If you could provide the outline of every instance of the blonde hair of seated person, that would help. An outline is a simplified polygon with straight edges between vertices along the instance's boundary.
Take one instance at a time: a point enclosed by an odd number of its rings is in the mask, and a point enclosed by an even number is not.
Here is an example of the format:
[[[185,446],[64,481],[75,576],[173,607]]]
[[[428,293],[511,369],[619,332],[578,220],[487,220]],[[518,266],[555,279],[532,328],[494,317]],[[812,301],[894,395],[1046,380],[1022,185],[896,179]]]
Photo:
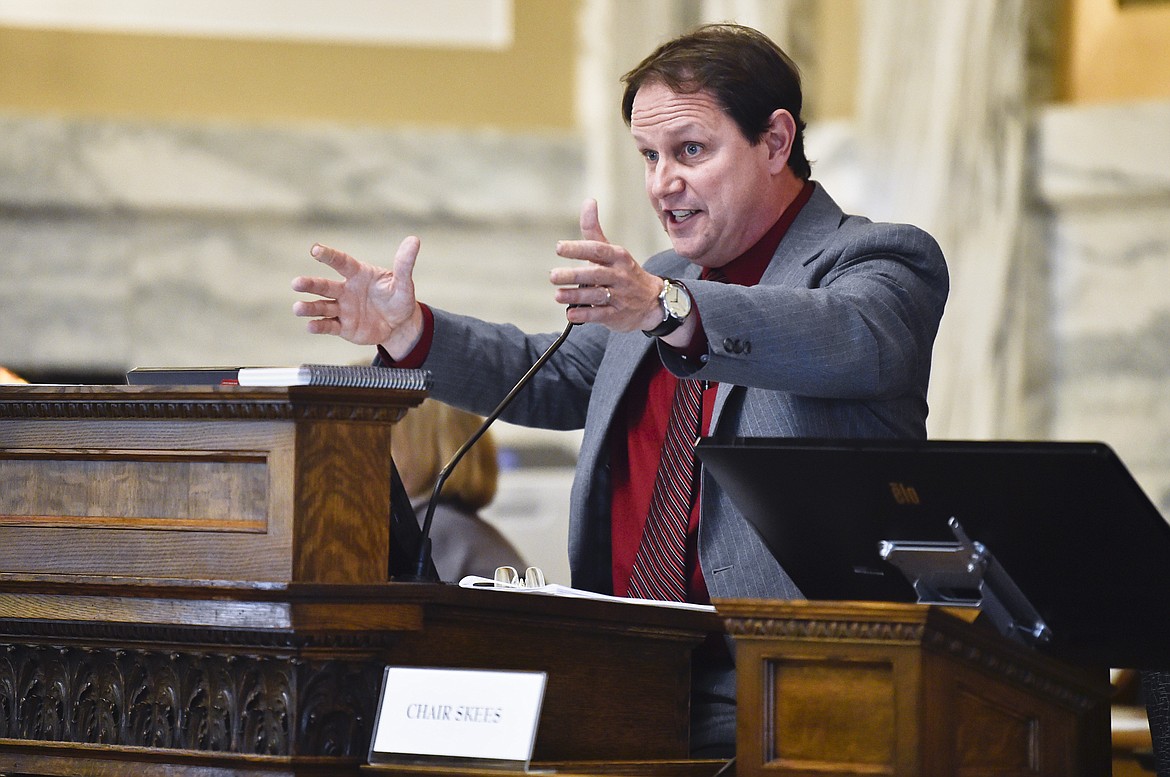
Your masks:
[[[0,365],[0,384],[25,384],[27,381]]]
[[[457,451],[478,429],[483,419],[473,414],[427,398],[419,407],[409,411],[392,429],[392,454],[407,492],[412,499],[429,499],[440,471]],[[496,496],[498,473],[497,450],[490,431],[477,441],[450,475],[439,496],[442,502],[455,502],[465,509],[474,512],[486,507]]]
[[[489,435],[484,434],[451,472],[440,493],[430,534],[434,562],[442,580],[455,582],[468,575],[491,578],[500,566],[525,567],[522,556],[500,530],[479,516],[479,510],[489,504],[496,494],[498,470],[495,444]],[[429,500],[440,471],[464,443],[474,435],[483,421],[480,417],[427,399],[420,407],[409,411],[392,431],[392,452],[406,490],[417,507]]]

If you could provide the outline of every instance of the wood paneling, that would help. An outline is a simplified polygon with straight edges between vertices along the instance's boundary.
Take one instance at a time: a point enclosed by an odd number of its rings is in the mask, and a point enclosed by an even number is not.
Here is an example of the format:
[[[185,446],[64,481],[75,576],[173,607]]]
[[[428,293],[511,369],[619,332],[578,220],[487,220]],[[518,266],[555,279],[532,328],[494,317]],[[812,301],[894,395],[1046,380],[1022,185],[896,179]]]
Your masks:
[[[421,393],[306,387],[266,389],[208,386],[179,390],[156,387],[19,386],[0,389],[0,476],[5,484],[0,501],[0,575],[122,576],[143,579],[384,582],[388,579],[390,451],[391,427],[407,406],[421,402]]]
[[[714,613],[387,581],[391,424],[423,394],[356,390],[33,386],[0,390],[0,458],[38,510],[21,509],[22,498],[11,498],[8,512],[54,513],[52,526],[21,519],[0,525],[0,772],[39,775],[210,777],[356,775],[369,747],[383,668],[388,665],[540,670],[549,676],[535,752],[541,760],[685,760],[689,749],[690,652],[722,624]],[[266,495],[263,531],[131,529],[141,512],[186,517],[208,508],[210,493],[223,498],[222,520],[250,514],[258,468]],[[97,463],[99,478],[118,471],[117,486],[92,487],[86,467]],[[77,513],[97,513],[109,526],[77,520]]]
[[[741,777],[811,777],[815,775],[890,775],[898,777],[1096,777],[1109,771],[1109,687],[1105,671],[1073,667],[1006,639],[980,622],[970,623],[938,607],[870,602],[830,602],[725,600],[716,602],[736,643],[739,691],[737,773]]]
[[[163,530],[263,532],[267,524],[267,462],[263,453],[194,451],[183,454],[151,451],[77,452],[37,452],[17,450],[0,454],[0,525],[69,528],[152,529]]]

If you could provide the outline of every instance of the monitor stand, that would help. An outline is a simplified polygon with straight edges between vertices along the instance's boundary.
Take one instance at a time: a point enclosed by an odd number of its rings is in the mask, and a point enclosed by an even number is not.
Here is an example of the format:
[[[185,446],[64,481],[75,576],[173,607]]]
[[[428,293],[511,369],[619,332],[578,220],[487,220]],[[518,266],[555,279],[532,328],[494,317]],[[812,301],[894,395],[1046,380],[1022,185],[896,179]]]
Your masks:
[[[956,538],[955,542],[940,542],[881,540],[878,550],[881,558],[898,568],[912,585],[921,604],[978,608],[1004,636],[1034,646],[1052,641],[1052,633],[1035,608],[983,543],[971,541],[955,518],[950,517],[948,524]]]

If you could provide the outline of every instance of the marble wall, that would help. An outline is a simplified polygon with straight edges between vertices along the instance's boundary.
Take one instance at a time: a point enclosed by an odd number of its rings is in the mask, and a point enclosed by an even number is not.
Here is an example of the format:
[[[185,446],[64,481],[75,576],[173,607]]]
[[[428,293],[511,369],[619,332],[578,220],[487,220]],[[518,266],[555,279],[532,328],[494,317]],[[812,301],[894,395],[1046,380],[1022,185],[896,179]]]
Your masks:
[[[1046,397],[1046,437],[1053,439],[1098,439],[1111,443],[1164,513],[1170,516],[1170,102],[1145,102],[1047,110],[1037,126],[1036,197],[1031,210],[1045,237],[1049,344],[1041,383],[1035,388]]]
[[[569,137],[423,131],[381,131],[315,127],[169,126],[0,116],[0,241],[6,247],[0,291],[0,363],[31,369],[64,365],[110,371],[143,365],[275,364],[366,359],[369,353],[333,338],[310,337],[291,312],[293,276],[318,271],[307,252],[313,241],[329,242],[369,261],[389,262],[401,237],[419,233],[424,242],[416,272],[421,295],[437,304],[538,328],[560,328],[564,316],[552,300],[544,271],[554,266],[554,241],[576,235],[582,161],[580,147]]]

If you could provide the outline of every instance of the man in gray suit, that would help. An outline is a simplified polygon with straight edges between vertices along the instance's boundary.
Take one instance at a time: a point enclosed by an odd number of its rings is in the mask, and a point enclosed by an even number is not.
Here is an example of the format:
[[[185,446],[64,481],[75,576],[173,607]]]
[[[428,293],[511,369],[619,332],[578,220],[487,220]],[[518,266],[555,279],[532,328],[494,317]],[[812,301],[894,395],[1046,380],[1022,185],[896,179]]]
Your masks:
[[[812,176],[804,151],[799,74],[787,56],[761,33],[736,25],[709,25],[665,44],[624,77],[623,115],[645,163],[646,192],[674,248],[640,263],[602,233],[594,201],[581,209],[581,239],[560,241],[555,252],[574,264],[551,271],[555,297],[576,329],[503,417],[515,423],[555,429],[585,428],[570,505],[570,560],[574,586],[599,592],[703,601],[721,597],[794,598],[801,594],[719,486],[693,466],[693,440],[697,434],[831,438],[924,437],[931,350],[948,292],[947,268],[936,242],[919,229],[845,215]],[[343,279],[297,278],[292,287],[321,298],[296,303],[295,314],[312,318],[307,329],[378,347],[383,363],[431,369],[435,398],[486,415],[554,339],[430,308],[417,302],[411,276],[420,242],[409,236],[400,245],[391,270],[367,264],[331,248],[315,245],[310,253]],[[692,744],[696,755],[728,755],[734,748],[734,670],[729,650],[716,639],[696,657]],[[648,551],[665,521],[654,517],[676,495],[676,553]],[[677,565],[665,587],[641,582],[648,567]],[[684,386],[698,396],[689,416],[679,410]],[[685,451],[673,453],[671,430],[684,425]]]

